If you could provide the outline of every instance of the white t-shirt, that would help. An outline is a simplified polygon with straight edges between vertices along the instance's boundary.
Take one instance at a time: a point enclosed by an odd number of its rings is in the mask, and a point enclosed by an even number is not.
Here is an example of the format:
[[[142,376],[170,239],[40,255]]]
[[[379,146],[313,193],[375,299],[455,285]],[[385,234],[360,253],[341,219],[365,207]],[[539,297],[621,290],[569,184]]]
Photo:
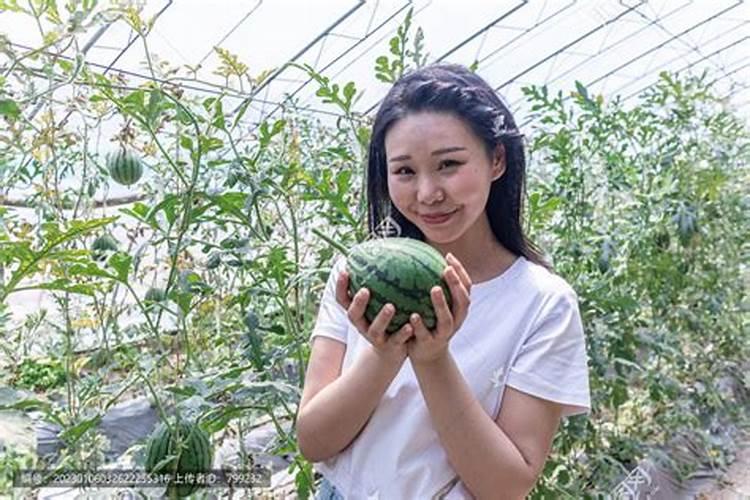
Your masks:
[[[576,294],[562,278],[520,256],[504,273],[490,280],[472,284],[470,309],[464,323],[451,339],[449,349],[465,379],[483,408],[495,420],[499,413],[505,385],[535,396],[564,404],[563,416],[590,412],[590,400],[586,349]],[[411,364],[407,359],[383,396],[365,427],[353,442],[335,457],[313,465],[348,499],[381,499],[385,500],[442,498],[457,499],[472,498],[451,466],[432,423]],[[335,262],[325,289],[311,339],[319,334],[347,344],[341,373],[346,372],[368,342],[349,321],[345,309],[335,301],[335,282],[346,261],[342,256]]]

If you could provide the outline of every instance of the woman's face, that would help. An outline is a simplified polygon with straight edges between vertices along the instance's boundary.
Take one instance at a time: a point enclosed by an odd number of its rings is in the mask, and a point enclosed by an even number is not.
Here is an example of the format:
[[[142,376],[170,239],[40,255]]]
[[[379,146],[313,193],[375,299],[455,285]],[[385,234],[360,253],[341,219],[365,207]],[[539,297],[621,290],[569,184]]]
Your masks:
[[[499,153],[491,160],[482,141],[462,119],[450,113],[428,111],[409,114],[392,125],[385,136],[388,187],[391,198],[396,208],[423,232],[427,240],[436,243],[450,243],[466,235],[473,241],[482,241],[485,235],[480,232],[490,230],[485,209],[492,181],[500,177],[504,171],[504,163]]]

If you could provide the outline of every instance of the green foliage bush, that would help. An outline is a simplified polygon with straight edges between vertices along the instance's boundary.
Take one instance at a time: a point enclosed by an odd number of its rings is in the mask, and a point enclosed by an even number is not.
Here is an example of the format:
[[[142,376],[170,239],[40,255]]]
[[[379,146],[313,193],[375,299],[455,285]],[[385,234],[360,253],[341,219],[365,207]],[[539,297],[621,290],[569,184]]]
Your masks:
[[[589,95],[581,84],[570,96],[550,95],[544,86],[524,89],[534,112],[531,152],[533,159],[529,214],[532,234],[544,244],[558,271],[578,290],[589,346],[594,413],[590,422],[570,421],[556,441],[555,454],[547,465],[547,476],[536,492],[540,496],[568,493],[578,496],[611,491],[611,485],[642,458],[649,457],[683,476],[695,469],[701,459],[725,457],[732,445],[717,438],[717,422],[730,416],[741,417],[748,400],[747,362],[750,346],[748,341],[747,254],[750,231],[747,190],[750,137],[746,123],[712,93],[706,77],[662,75],[631,107],[619,100]],[[705,457],[684,457],[675,451],[687,441],[707,450]],[[726,390],[727,380],[735,384],[736,390]]]
[[[156,80],[143,85],[58,56],[50,42],[46,50],[31,54],[11,44],[4,47],[15,77],[0,79],[0,113],[10,126],[0,130],[0,185],[9,188],[39,185],[23,202],[35,212],[28,221],[12,206],[0,208],[0,334],[5,340],[2,356],[23,360],[24,372],[12,385],[46,389],[44,397],[4,401],[0,409],[38,410],[63,427],[66,447],[60,461],[86,467],[98,465],[96,423],[110,406],[133,394],[149,393],[165,418],[167,406],[201,419],[210,433],[242,433],[262,419],[270,419],[278,431],[274,453],[291,456],[299,496],[306,499],[315,487],[311,465],[299,455],[292,427],[309,352],[308,338],[335,251],[320,235],[348,247],[367,237],[363,172],[370,120],[353,110],[362,92],[355,82],[336,83],[307,66],[292,67],[316,83],[323,107],[338,118],[326,124],[287,101],[277,114],[248,130],[244,117],[252,100],[229,84],[236,81],[258,85],[268,73],[253,78],[236,56],[221,48],[227,86],[222,94],[209,96],[186,92],[167,61],[148,68]],[[642,459],[649,456],[685,476],[701,458],[718,467],[730,460],[734,443],[717,429],[745,418],[750,391],[747,286],[750,133],[746,124],[712,90],[707,78],[665,74],[632,104],[609,96],[594,96],[580,83],[571,94],[553,94],[539,85],[523,89],[534,114],[524,132],[529,138],[528,230],[579,294],[588,342],[594,410],[590,416],[565,421],[534,496],[589,498],[606,495]],[[108,181],[105,150],[97,151],[94,131],[112,123],[123,126],[115,139],[129,143],[149,166],[150,179],[137,184],[142,198],[118,207],[112,217],[103,217],[101,196]],[[421,30],[410,36],[411,15],[373,66],[377,77],[386,82],[427,61]],[[9,295],[36,288],[54,299],[55,313],[15,326],[6,310]],[[106,260],[92,260],[88,249],[96,233],[127,234]],[[133,7],[106,7],[137,32],[147,53],[149,26]],[[44,336],[57,368],[40,372],[25,357]],[[61,87],[74,90],[75,111],[86,127],[67,121],[53,92]],[[44,25],[66,26],[51,1],[28,13]],[[15,96],[36,94],[37,63],[60,86],[22,101]],[[90,363],[81,363],[76,350],[86,335],[99,343]],[[170,300],[151,308],[141,297],[156,282]],[[96,5],[85,1],[71,18],[92,20],[87,29],[97,28]],[[41,34],[62,46],[73,34],[57,28]],[[34,118],[35,101],[54,111]],[[702,458],[679,452],[687,446],[704,451]],[[133,323],[124,322],[127,312],[141,313]]]

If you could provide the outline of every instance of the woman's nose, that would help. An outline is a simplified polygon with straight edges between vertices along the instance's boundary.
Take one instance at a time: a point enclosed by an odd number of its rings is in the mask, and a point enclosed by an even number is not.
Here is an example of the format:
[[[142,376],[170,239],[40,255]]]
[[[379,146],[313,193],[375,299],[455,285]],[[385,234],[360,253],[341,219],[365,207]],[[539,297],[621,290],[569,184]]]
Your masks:
[[[418,187],[417,198],[420,203],[429,205],[441,201],[445,198],[443,189],[439,184],[431,180],[427,179],[420,182]]]

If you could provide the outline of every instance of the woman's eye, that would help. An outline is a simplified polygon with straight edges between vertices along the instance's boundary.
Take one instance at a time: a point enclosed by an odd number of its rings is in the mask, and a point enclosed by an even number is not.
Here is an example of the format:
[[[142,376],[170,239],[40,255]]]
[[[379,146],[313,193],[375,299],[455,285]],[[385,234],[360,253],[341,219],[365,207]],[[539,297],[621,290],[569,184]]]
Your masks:
[[[453,160],[446,160],[442,162],[442,166],[447,167],[454,167],[460,165],[460,162]]]
[[[400,167],[395,173],[396,175],[400,175],[403,173],[411,173],[411,171],[409,168],[405,167]]]

